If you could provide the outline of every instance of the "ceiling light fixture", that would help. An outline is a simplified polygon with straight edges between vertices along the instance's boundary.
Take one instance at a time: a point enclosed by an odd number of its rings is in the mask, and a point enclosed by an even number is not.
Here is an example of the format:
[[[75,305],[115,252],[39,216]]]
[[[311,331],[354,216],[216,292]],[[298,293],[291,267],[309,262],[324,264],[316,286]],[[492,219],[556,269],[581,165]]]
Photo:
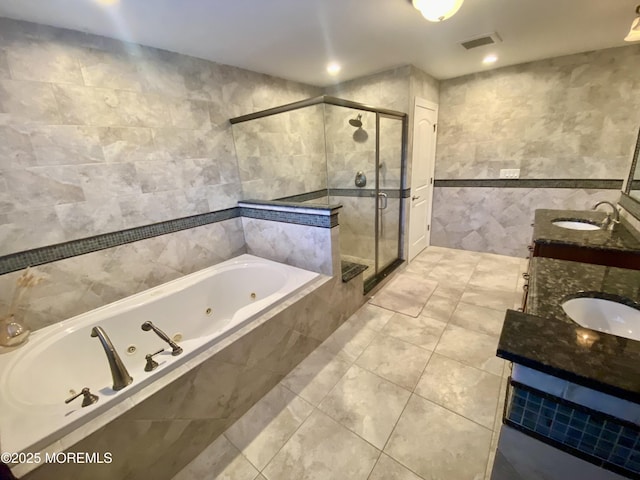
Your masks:
[[[497,55],[491,54],[485,57],[482,62],[484,64],[491,64],[495,63],[498,59]]]
[[[628,34],[624,39],[625,41],[630,42],[640,41],[640,5],[638,5],[635,11],[638,16],[634,20],[632,24],[631,28]]]
[[[424,18],[433,22],[441,22],[451,17],[459,10],[462,5],[464,0],[409,0],[416,9],[420,11]]]
[[[330,63],[327,67],[327,72],[331,75],[336,75],[341,71],[341,67],[338,63],[332,62],[334,63]]]

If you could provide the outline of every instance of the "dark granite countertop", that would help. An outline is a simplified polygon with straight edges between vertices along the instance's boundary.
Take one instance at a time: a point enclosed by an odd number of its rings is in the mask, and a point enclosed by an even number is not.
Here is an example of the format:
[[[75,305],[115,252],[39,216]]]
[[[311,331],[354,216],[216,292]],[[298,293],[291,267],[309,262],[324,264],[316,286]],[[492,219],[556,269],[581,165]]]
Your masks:
[[[600,292],[610,295],[623,297],[640,304],[640,271],[537,257],[531,260],[529,295],[525,313],[508,310],[498,346],[498,356],[535,369],[609,394],[640,403],[640,342],[583,328],[568,317],[561,306],[564,297],[581,292]],[[599,296],[596,294],[584,293],[585,296]]]
[[[539,209],[535,211],[533,238],[534,243],[573,245],[585,248],[631,252],[640,254],[640,242],[626,227],[624,222],[616,225],[612,230],[597,230],[585,231],[568,229],[553,225],[552,222],[557,219],[570,220],[577,220],[581,219],[588,220],[594,223],[600,223],[606,218],[606,212],[598,211],[560,210]]]

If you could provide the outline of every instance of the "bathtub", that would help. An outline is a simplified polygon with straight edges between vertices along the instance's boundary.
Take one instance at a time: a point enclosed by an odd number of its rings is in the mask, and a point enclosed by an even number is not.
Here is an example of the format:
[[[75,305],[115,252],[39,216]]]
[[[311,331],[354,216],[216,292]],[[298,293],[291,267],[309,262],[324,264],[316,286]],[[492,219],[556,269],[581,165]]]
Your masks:
[[[120,406],[134,393],[138,396],[147,390],[153,394],[153,384],[178,368],[184,369],[194,357],[255,320],[271,308],[289,297],[321,275],[315,273],[246,254],[34,332],[24,346],[0,354],[0,441],[2,452],[22,452],[39,450],[99,415]],[[93,326],[102,326],[134,381],[119,392],[112,389],[112,379],[106,355],[98,339],[90,336]],[[172,356],[170,347],[153,332],[141,330],[141,323],[151,321],[184,349],[180,356]],[[100,397],[98,403],[82,408],[82,396],[67,405],[64,400],[85,387]],[[162,348],[166,350],[154,357],[160,366],[150,372],[144,371],[146,355]]]

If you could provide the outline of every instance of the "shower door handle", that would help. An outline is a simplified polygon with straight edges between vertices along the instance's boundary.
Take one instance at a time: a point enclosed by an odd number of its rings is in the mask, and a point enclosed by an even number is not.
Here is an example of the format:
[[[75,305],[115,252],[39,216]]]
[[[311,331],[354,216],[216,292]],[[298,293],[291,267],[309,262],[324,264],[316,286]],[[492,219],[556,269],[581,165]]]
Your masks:
[[[382,192],[378,193],[378,197],[379,201],[380,199],[384,200],[384,203],[379,202],[379,207],[377,207],[381,210],[383,210],[387,208],[388,201],[388,197],[386,193],[385,193]]]

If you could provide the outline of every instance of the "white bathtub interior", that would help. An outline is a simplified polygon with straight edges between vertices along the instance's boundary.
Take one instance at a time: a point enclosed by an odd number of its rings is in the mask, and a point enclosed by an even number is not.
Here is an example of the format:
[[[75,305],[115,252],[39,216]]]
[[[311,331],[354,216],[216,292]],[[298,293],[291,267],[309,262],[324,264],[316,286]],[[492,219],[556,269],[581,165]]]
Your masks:
[[[38,449],[117,404],[165,374],[249,323],[274,305],[289,297],[320,276],[316,273],[246,254],[34,332],[26,345],[0,355],[0,380],[1,384],[0,435],[2,450],[15,452]],[[105,353],[98,339],[90,337],[93,326],[103,327],[134,381],[131,385],[117,392],[112,389],[112,378]],[[141,323],[150,320],[180,344],[185,353],[175,357],[171,355],[171,348],[154,333],[141,330]],[[63,401],[84,387],[88,387],[100,398],[96,404],[82,408],[80,397],[68,406]],[[155,357],[160,365],[151,372],[144,372],[145,355],[156,351],[165,347],[164,352]]]

